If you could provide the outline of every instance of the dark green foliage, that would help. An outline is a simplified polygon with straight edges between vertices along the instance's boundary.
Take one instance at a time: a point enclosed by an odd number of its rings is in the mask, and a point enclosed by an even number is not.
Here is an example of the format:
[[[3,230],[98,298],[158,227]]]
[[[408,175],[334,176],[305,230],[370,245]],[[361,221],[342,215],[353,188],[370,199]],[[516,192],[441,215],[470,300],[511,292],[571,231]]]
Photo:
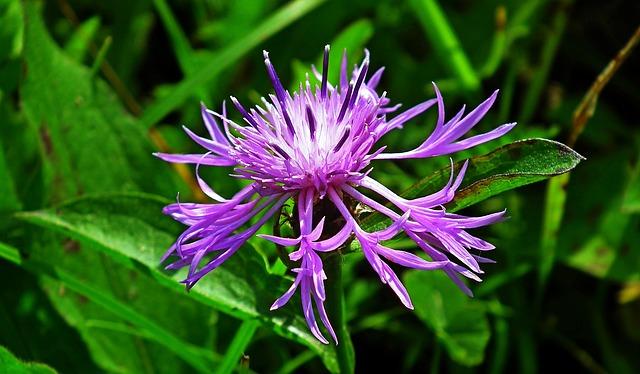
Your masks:
[[[640,137],[637,109],[640,98],[639,54],[632,55],[601,94],[595,114],[572,150],[562,144],[571,132],[572,114],[594,79],[634,31],[640,9],[634,2],[558,1],[364,1],[310,0],[170,1],[0,0],[0,297],[0,373],[41,373],[338,372],[340,367],[361,372],[532,372],[547,371],[639,373],[640,315]],[[372,70],[387,66],[380,88],[406,108],[433,96],[432,80],[443,90],[448,118],[464,103],[473,107],[496,88],[502,89],[494,108],[473,133],[486,131],[506,122],[521,121],[507,136],[452,156],[456,173],[467,158],[470,166],[459,192],[446,209],[476,216],[507,208],[509,220],[476,233],[496,245],[481,284],[469,284],[476,297],[468,298],[441,272],[406,271],[402,274],[416,311],[405,310],[379,280],[357,250],[345,255],[342,278],[347,306],[342,334],[350,333],[353,344],[337,347],[317,342],[306,327],[297,296],[285,307],[272,313],[268,307],[290,285],[291,275],[268,242],[256,238],[187,293],[181,283],[185,272],[167,272],[158,261],[183,227],[161,214],[161,208],[179,193],[181,202],[202,199],[193,188],[192,168],[175,169],[150,155],[153,151],[197,152],[179,125],[204,133],[199,114],[199,101],[216,108],[232,94],[248,105],[272,91],[262,63],[262,49],[268,50],[286,87],[296,88],[312,63],[319,67],[322,48],[332,43],[330,79],[336,81],[339,56],[346,47],[352,66],[370,49]],[[448,156],[435,159],[375,162],[373,176],[408,199],[431,193],[445,185],[451,172]],[[392,151],[415,148],[433,128],[435,113],[428,112],[382,140]],[[202,176],[226,197],[240,187],[228,169],[202,170]],[[387,224],[378,214],[361,217],[366,229]],[[388,245],[414,251],[413,242],[399,237]],[[551,178],[546,193],[542,181]],[[269,224],[260,232],[272,233]]]

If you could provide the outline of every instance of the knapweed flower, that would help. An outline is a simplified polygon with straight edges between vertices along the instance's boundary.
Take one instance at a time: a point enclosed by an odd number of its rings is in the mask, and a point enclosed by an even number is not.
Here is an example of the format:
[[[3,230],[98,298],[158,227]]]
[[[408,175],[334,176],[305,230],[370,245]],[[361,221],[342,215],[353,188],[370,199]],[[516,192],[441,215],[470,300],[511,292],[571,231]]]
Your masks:
[[[509,131],[515,124],[505,124],[489,132],[462,139],[485,115],[496,99],[497,91],[467,115],[463,109],[446,121],[443,99],[434,83],[435,97],[392,117],[399,106],[390,106],[386,93],[379,94],[375,91],[383,72],[382,67],[367,80],[369,53],[348,77],[346,54],[342,60],[340,81],[337,87],[328,82],[329,50],[326,46],[321,74],[313,69],[318,84],[312,84],[308,77],[293,94],[284,89],[266,51],[264,60],[275,94],[262,99],[262,104],[248,110],[235,98],[230,99],[245,123],[239,124],[229,119],[224,108],[219,114],[202,106],[202,116],[210,138],[201,137],[185,128],[186,134],[207,151],[203,154],[157,154],[161,159],[171,162],[196,164],[197,179],[202,190],[216,202],[212,204],[178,203],[167,206],[163,211],[188,227],[165,254],[163,261],[172,255],[178,258],[167,267],[175,269],[188,266],[188,275],[184,282],[189,287],[229,258],[273,216],[290,199],[294,200],[298,231],[296,239],[260,234],[264,239],[295,249],[288,256],[297,264],[294,283],[270,308],[277,309],[287,303],[296,290],[300,289],[303,314],[311,331],[321,342],[328,343],[318,326],[317,317],[337,343],[335,335],[324,307],[326,278],[320,254],[337,250],[353,237],[358,241],[365,257],[382,282],[389,285],[406,307],[413,308],[408,292],[388,263],[424,270],[442,269],[466,294],[471,292],[457,274],[479,281],[480,263],[491,261],[472,253],[494,249],[493,245],[470,234],[467,230],[494,223],[502,218],[504,211],[476,218],[447,212],[443,206],[452,200],[464,177],[466,164],[449,181],[438,193],[414,199],[402,198],[369,175],[371,161],[426,158],[454,153],[499,137]],[[386,147],[376,145],[384,136],[435,105],[438,111],[437,121],[431,134],[415,149],[402,152],[386,152]],[[234,167],[234,176],[252,182],[229,199],[220,196],[198,175],[197,170],[202,165]],[[367,232],[361,227],[354,213],[354,203],[359,203],[390,218],[393,224],[379,231]],[[403,231],[429,256],[427,260],[412,253],[387,247],[383,243]],[[336,217],[319,217],[313,206],[333,204]],[[391,204],[380,203],[381,198]]]

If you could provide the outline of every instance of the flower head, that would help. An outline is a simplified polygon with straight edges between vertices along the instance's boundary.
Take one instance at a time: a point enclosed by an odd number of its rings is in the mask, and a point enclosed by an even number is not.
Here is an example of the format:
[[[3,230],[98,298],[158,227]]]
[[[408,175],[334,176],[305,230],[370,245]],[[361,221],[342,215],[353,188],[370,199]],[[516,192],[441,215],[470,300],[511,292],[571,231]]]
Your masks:
[[[378,94],[375,90],[384,69],[379,70],[368,79],[369,55],[348,75],[346,54],[342,60],[340,83],[334,87],[328,80],[329,50],[326,46],[321,74],[313,69],[318,83],[312,84],[308,77],[293,94],[284,89],[266,51],[263,58],[276,94],[262,99],[262,105],[247,110],[235,97],[230,98],[245,123],[239,124],[228,119],[224,105],[220,114],[202,106],[202,116],[210,138],[201,137],[185,128],[186,133],[207,152],[187,155],[156,154],[165,161],[195,164],[198,183],[215,204],[194,204],[178,203],[167,206],[164,212],[188,226],[167,252],[163,260],[174,254],[177,258],[168,268],[190,267],[184,283],[189,287],[229,258],[291,198],[295,201],[299,236],[294,239],[260,234],[263,239],[296,249],[288,257],[299,265],[294,269],[295,279],[289,290],[271,305],[274,310],[287,303],[296,290],[300,288],[303,313],[311,331],[321,342],[328,343],[318,325],[316,314],[335,342],[336,338],[324,307],[326,278],[320,254],[337,250],[351,237],[358,241],[367,260],[382,282],[389,285],[406,307],[413,308],[408,293],[389,263],[425,270],[442,269],[465,293],[472,293],[457,274],[479,281],[480,263],[491,261],[470,252],[494,249],[491,244],[470,234],[467,230],[494,223],[502,218],[504,211],[477,218],[448,213],[443,206],[452,200],[464,177],[466,163],[456,175],[452,172],[449,182],[434,194],[410,200],[401,197],[368,175],[373,160],[423,158],[450,154],[496,138],[508,132],[515,124],[505,124],[489,132],[460,140],[489,110],[496,98],[497,91],[467,115],[464,108],[446,122],[443,99],[435,83],[436,96],[388,119],[400,106],[390,107],[386,93]],[[380,138],[435,105],[438,110],[438,118],[432,133],[416,149],[392,154],[378,144]],[[197,173],[200,165],[236,167],[234,176],[252,182],[229,200],[217,194]],[[390,218],[393,223],[385,229],[369,233],[362,228],[353,212],[353,202],[358,202]],[[403,232],[432,259],[427,260],[412,253],[388,248],[382,243]],[[320,202],[333,204],[342,227],[327,227],[329,218],[334,226],[336,217],[318,217],[315,208]],[[365,188],[381,199],[376,200],[362,193]],[[383,198],[391,204],[379,203]],[[255,216],[255,222],[245,228]]]

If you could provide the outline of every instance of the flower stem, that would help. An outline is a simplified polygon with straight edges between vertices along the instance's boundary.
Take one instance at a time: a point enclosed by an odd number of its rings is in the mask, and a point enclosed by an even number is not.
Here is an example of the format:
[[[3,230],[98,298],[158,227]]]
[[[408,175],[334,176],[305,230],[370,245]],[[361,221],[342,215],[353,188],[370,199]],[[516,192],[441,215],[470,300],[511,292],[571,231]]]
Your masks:
[[[342,254],[336,253],[327,257],[325,263],[325,269],[327,277],[327,298],[326,302],[328,315],[334,327],[337,336],[338,342],[336,349],[339,371],[342,374],[350,374],[354,372],[355,362],[355,355],[350,335],[347,328],[342,281],[342,267],[343,259]]]
[[[236,333],[226,352],[222,362],[216,370],[215,374],[227,374],[232,373],[239,363],[248,345],[250,344],[254,334],[260,325],[259,320],[244,320]]]

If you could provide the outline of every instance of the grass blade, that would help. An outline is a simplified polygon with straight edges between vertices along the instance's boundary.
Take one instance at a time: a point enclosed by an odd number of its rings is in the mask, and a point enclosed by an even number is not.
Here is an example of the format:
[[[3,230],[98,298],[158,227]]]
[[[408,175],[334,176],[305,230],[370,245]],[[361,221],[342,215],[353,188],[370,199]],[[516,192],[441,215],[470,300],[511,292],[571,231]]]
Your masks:
[[[435,49],[437,54],[441,61],[443,66],[447,67],[460,83],[463,88],[468,91],[476,91],[479,87],[480,81],[449,22],[444,12],[436,0],[413,0],[410,2],[422,24],[428,38]]]
[[[243,38],[219,51],[213,59],[206,65],[197,70],[193,75],[184,80],[173,89],[171,93],[148,107],[140,119],[141,124],[146,128],[150,128],[182,103],[188,97],[201,87],[207,84],[228,67],[233,65],[245,54],[276,33],[304,15],[326,0],[298,0],[288,4],[275,13]]]

